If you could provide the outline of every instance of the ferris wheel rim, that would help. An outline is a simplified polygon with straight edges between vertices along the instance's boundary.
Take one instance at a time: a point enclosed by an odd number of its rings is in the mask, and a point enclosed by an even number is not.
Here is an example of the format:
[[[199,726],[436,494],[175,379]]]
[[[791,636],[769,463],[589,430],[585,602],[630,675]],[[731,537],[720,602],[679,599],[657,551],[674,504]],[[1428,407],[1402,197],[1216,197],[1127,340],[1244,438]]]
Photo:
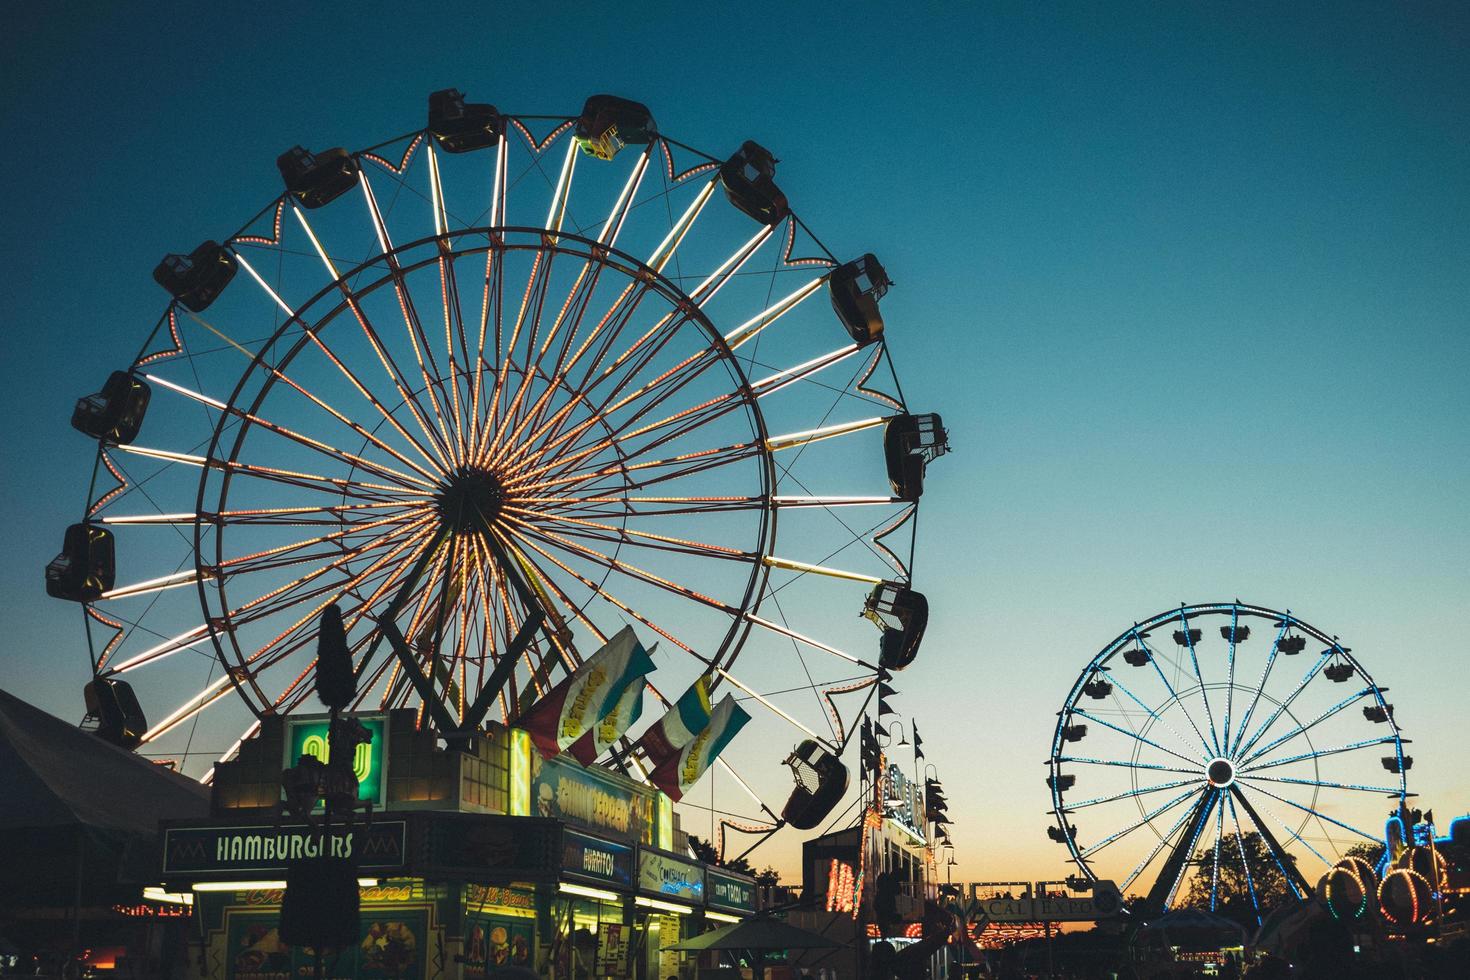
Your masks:
[[[300,353],[308,349],[315,334],[350,311],[356,299],[391,286],[399,279],[441,261],[440,255],[429,255],[394,270],[383,265],[401,254],[421,250],[430,245],[468,237],[485,238],[473,247],[452,253],[454,257],[478,257],[496,250],[544,254],[548,251],[614,269],[632,280],[656,289],[681,317],[680,324],[695,323],[709,342],[716,361],[733,374],[739,402],[754,433],[761,482],[757,555],[764,557],[775,553],[779,507],[774,506],[775,455],[767,446],[769,431],[747,374],[722,333],[680,287],[633,255],[572,232],[557,232],[552,243],[548,229],[521,225],[500,225],[451,230],[405,242],[356,264],[313,294],[263,342],[237,382],[214,429],[206,455],[212,460],[227,429],[234,428],[233,443],[227,462],[236,459],[254,422],[247,418],[238,425],[229,425],[248,381],[262,369],[268,376],[254,396],[247,414],[255,416],[278,380],[271,373],[284,370]],[[733,665],[743,644],[739,640],[753,628],[748,616],[759,614],[771,568],[758,559],[753,561],[740,604],[742,615],[734,617],[710,660],[711,667],[727,669]],[[214,617],[206,616],[206,625],[218,660],[236,691],[259,718],[274,713],[273,699],[257,688],[258,700],[241,689],[242,680],[254,680],[245,652],[234,641],[234,631],[216,629]],[[209,610],[205,571],[211,567],[201,560],[205,522],[195,523],[195,560],[201,609]],[[296,327],[303,331],[283,356],[267,367],[264,353]],[[335,292],[344,296],[308,329],[305,313]],[[195,512],[203,514],[210,475],[207,467],[200,475]],[[351,286],[350,280],[381,265],[383,273],[365,286]],[[217,495],[222,501],[236,474],[225,469]],[[214,527],[216,559],[222,559],[223,527]],[[505,239],[511,235],[535,236],[537,243],[509,244]],[[220,633],[226,633],[235,654],[233,663],[220,640]],[[717,669],[711,684],[712,691],[722,678]],[[563,240],[582,246],[580,251],[564,246]],[[222,598],[224,581],[217,584]],[[606,261],[617,257],[623,264]]]

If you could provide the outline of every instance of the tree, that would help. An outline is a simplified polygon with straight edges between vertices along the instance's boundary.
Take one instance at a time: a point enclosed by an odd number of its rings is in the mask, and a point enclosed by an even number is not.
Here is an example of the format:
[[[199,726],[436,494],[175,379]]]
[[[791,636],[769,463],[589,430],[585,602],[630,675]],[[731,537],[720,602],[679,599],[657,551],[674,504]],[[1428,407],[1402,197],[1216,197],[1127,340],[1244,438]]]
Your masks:
[[[1376,868],[1384,853],[1385,848],[1383,843],[1364,841],[1355,844],[1345,850],[1342,856],[1345,858],[1357,856]]]
[[[780,874],[772,867],[768,866],[755,875],[756,884],[760,886],[769,887],[774,887],[780,884]]]
[[[1215,912],[1253,929],[1257,922],[1257,908],[1261,917],[1294,897],[1294,893],[1265,840],[1259,833],[1252,831],[1239,836],[1233,833],[1221,836],[1218,849],[1218,880],[1216,876],[1216,848],[1213,843],[1197,851],[1192,862],[1194,873],[1182,905],[1210,909],[1213,890]],[[1283,853],[1282,859],[1294,867],[1294,857]],[[1241,857],[1243,847],[1247,862],[1243,865]]]
[[[692,834],[688,837],[690,849],[696,859],[706,864],[724,868],[734,872],[755,876],[755,871],[746,858],[742,856],[726,861],[721,859],[719,853],[712,843]]]

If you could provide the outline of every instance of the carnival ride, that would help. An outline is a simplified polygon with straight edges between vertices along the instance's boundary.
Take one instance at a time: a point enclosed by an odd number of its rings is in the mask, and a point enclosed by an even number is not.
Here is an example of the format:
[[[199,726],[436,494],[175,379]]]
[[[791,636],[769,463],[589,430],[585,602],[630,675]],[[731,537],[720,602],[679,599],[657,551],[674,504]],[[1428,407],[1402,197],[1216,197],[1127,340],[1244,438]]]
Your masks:
[[[912,586],[914,535],[927,464],[949,448],[940,417],[912,411],[899,385],[879,304],[891,281],[872,253],[843,260],[812,235],[776,181],[776,157],[750,140],[726,156],[707,155],[663,134],[646,105],[594,95],[577,116],[508,114],[448,90],[432,94],[423,126],[358,151],[290,148],[277,159],[282,189],[238,230],[161,261],[153,277],[172,297],[131,362],[78,402],[71,424],[98,445],[82,515],[45,571],[49,594],[79,604],[89,652],[88,718],[109,741],[176,757],[192,772],[234,752],[193,748],[199,718],[249,734],[260,719],[308,704],[322,613],[338,605],[358,681],[355,709],[411,706],[446,735],[510,722],[619,628],[631,624],[660,654],[648,688],[662,706],[700,675],[804,740],[792,761],[796,822],[813,826],[836,801],[829,786],[848,777],[840,758],[882,670],[912,663],[927,624],[927,602]],[[780,804],[726,767],[774,826]],[[625,739],[607,759],[637,776],[640,762]]]
[[[1404,776],[1413,764],[1392,705],[1359,659],[1333,637],[1289,613],[1236,602],[1182,606],[1136,623],[1102,648],[1077,677],[1060,711],[1047,764],[1054,825],[1046,828],[1051,839],[1065,846],[1082,877],[1115,879],[1125,894],[1146,888],[1145,909],[1153,915],[1175,906],[1180,887],[1192,870],[1213,911],[1222,899],[1222,873],[1241,879],[1257,922],[1264,912],[1258,890],[1268,879],[1301,899],[1313,893],[1311,865],[1331,869],[1352,843],[1378,841],[1378,834],[1360,828],[1380,821],[1385,797],[1391,810],[1402,807],[1408,795]],[[1210,852],[1197,861],[1197,845]]]

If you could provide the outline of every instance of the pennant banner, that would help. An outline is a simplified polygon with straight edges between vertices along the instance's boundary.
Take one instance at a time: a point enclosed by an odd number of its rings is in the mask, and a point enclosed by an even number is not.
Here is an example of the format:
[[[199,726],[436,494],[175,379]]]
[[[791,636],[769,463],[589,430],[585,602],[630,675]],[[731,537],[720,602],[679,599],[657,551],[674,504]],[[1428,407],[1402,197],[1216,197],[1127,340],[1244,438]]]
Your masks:
[[[650,780],[677,802],[699,779],[750,718],[749,714],[738,706],[732,696],[727,695],[712,712],[709,724],[675,755],[666,759],[656,767],[650,775]]]
[[[642,747],[651,764],[655,767],[672,758],[709,725],[712,713],[709,690],[710,678],[706,675],[700,677],[656,723],[639,740],[638,745]]]
[[[623,697],[630,684],[641,692],[642,678],[655,668],[651,658],[638,641],[631,627],[625,627],[570,675],[555,686],[521,716],[518,725],[526,731],[543,756],[549,758],[565,751],[621,706]],[[577,756],[579,761],[592,746],[587,746]]]

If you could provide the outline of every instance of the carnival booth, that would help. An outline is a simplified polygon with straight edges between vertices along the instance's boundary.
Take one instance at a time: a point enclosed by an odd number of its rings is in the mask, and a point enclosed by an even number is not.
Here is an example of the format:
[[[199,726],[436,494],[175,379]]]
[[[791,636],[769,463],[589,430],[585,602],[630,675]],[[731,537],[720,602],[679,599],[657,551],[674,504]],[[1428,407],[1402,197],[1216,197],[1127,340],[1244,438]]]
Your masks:
[[[494,726],[459,748],[441,747],[434,731],[417,729],[412,709],[357,716],[373,738],[360,746],[353,765],[363,799],[374,804],[371,814],[319,837],[309,825],[278,818],[283,770],[292,759],[326,751],[327,719],[302,716],[267,719],[234,759],[217,767],[210,818],[171,822],[163,830],[163,877],[167,891],[194,896],[205,974],[213,980],[261,980],[313,974],[315,950],[283,941],[278,926],[288,865],[323,851],[357,861],[361,936],[356,946],[328,956],[324,976],[474,980],[504,965],[520,965],[557,978],[693,976],[693,956],[663,948],[754,912],[754,880],[689,859],[668,796],[608,769],[581,766],[565,757],[542,759],[525,731]]]

